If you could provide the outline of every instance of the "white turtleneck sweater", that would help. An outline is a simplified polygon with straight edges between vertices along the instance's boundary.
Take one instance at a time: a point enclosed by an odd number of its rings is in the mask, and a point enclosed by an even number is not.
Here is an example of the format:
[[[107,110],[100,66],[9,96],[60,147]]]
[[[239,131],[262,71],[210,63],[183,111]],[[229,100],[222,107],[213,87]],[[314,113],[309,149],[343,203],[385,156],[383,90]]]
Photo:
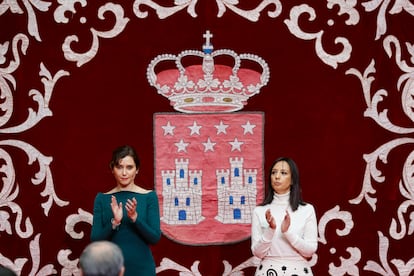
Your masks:
[[[299,205],[298,209],[293,212],[289,205],[289,192],[281,195],[274,193],[273,201],[269,204],[264,206],[257,206],[254,210],[252,221],[252,225],[251,248],[253,255],[259,258],[272,257],[279,257],[283,259],[302,260],[312,256],[316,252],[317,246],[317,222],[314,208],[311,204]],[[284,233],[281,232],[281,228],[282,222],[286,214],[286,209],[289,212],[291,221],[288,230]],[[270,209],[276,223],[276,229],[271,229],[265,217],[266,209]]]

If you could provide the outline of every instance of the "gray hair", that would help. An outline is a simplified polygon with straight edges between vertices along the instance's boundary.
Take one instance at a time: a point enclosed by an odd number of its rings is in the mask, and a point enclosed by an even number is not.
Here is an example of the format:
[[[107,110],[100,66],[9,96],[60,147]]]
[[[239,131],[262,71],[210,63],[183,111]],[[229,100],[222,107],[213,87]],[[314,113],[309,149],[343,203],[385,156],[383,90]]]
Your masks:
[[[80,267],[82,272],[84,276],[118,276],[124,267],[124,258],[121,249],[115,244],[109,241],[96,241],[89,244],[83,251],[80,257]]]

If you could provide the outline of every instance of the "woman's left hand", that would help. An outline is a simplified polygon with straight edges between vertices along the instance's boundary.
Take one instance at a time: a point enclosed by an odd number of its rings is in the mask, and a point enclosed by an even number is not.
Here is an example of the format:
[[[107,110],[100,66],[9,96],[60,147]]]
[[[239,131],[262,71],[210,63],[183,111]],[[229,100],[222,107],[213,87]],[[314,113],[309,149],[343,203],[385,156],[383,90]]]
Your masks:
[[[290,215],[288,211],[286,209],[286,214],[282,223],[281,228],[282,233],[286,233],[284,232],[288,231],[290,224]]]
[[[134,198],[130,199],[127,200],[125,208],[126,208],[128,217],[130,218],[132,222],[135,222],[137,218],[138,215],[136,211],[137,201],[134,196]]]

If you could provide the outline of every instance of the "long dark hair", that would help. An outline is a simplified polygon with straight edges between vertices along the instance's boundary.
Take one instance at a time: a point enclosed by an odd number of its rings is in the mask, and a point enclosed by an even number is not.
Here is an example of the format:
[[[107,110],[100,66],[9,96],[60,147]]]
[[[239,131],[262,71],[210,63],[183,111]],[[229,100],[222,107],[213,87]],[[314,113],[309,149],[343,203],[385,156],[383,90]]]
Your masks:
[[[292,182],[290,188],[290,197],[289,199],[290,205],[293,211],[297,210],[298,206],[307,204],[302,200],[300,181],[299,173],[298,168],[295,162],[291,158],[285,157],[278,157],[273,163],[270,168],[267,188],[266,195],[261,206],[266,205],[271,203],[273,199],[274,195],[274,189],[273,191],[271,180],[272,170],[275,164],[281,161],[287,162],[290,168],[291,174],[291,180]]]
[[[112,158],[110,162],[110,168],[112,169],[117,165],[119,164],[120,159],[121,159],[127,156],[131,156],[133,159],[135,163],[137,169],[141,168],[140,167],[140,160],[134,148],[128,145],[124,145],[115,149],[112,154]]]

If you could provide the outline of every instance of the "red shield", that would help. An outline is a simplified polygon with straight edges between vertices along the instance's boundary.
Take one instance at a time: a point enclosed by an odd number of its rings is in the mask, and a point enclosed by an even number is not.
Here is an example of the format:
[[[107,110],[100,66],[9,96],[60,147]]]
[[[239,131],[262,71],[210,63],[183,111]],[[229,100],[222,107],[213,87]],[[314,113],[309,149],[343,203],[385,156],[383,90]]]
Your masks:
[[[173,240],[184,244],[199,245],[232,243],[250,238],[252,212],[254,207],[263,200],[264,189],[263,172],[263,141],[264,118],[263,113],[241,112],[230,114],[202,114],[158,113],[154,115],[155,173],[156,188],[160,203],[161,221],[161,228],[164,235]]]

